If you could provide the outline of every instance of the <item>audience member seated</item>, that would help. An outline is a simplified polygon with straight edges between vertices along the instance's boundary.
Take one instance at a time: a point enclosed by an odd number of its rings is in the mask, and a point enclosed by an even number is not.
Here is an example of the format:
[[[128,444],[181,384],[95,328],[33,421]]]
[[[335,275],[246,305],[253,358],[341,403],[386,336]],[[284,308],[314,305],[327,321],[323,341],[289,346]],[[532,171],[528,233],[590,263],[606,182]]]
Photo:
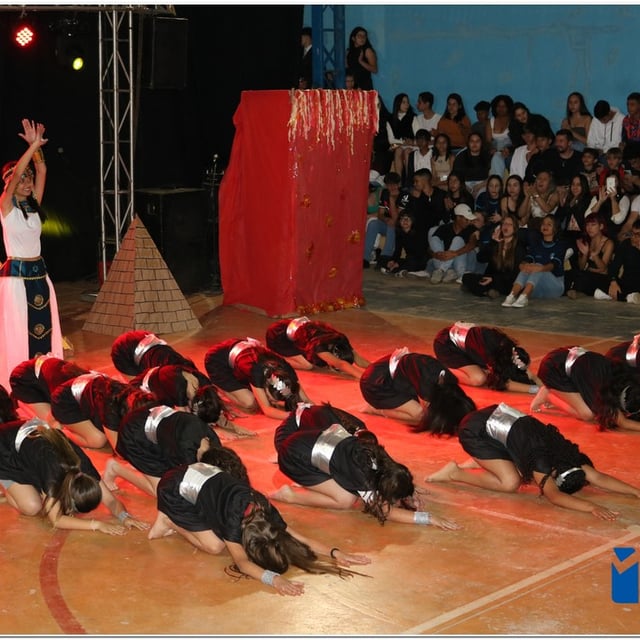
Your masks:
[[[614,257],[609,268],[609,276],[610,282],[608,292],[597,288],[594,294],[594,298],[600,300],[617,300],[636,304],[640,304],[640,220],[636,220],[633,225],[631,237],[625,240],[616,248]]]
[[[554,181],[549,171],[541,169],[538,173],[533,184],[529,185],[525,183],[524,188],[526,196],[518,212],[518,216],[520,221],[520,225],[534,228],[538,228],[541,220],[547,216],[555,214],[559,203],[559,198]]]
[[[552,146],[555,140],[555,136],[546,119],[541,116],[537,116],[535,121],[533,115],[530,119],[532,131],[534,131],[536,143],[536,152],[532,155],[525,171],[524,180],[527,184],[532,184],[535,180],[538,173],[543,170],[550,171],[553,163],[553,151]]]
[[[594,117],[590,126],[587,138],[587,146],[596,149],[600,155],[600,161],[604,161],[603,156],[607,149],[620,145],[622,138],[622,129],[624,117],[622,113],[616,108],[612,108],[606,100],[600,100],[595,104],[594,111]]]
[[[427,263],[427,270],[433,284],[455,282],[461,283],[464,273],[474,271],[476,266],[475,250],[478,237],[478,231],[474,224],[476,216],[470,207],[464,204],[458,204],[454,210],[454,221],[429,230],[429,246],[433,256]]]
[[[414,116],[413,121],[413,130],[415,137],[419,129],[426,129],[433,138],[437,133],[437,125],[442,116],[433,110],[434,97],[431,92],[422,92],[418,95],[417,106],[419,113]]]
[[[432,152],[431,163],[432,182],[434,186],[445,191],[447,190],[447,179],[453,168],[455,156],[451,149],[451,144],[449,138],[446,134],[440,133],[435,136]]]
[[[613,147],[608,149],[605,155],[605,162],[604,166],[599,174],[598,181],[599,186],[602,186],[606,184],[606,178],[612,175],[616,174],[619,179],[622,191],[625,191],[622,185],[625,175],[624,167],[622,163],[623,155],[622,150],[617,147]]]
[[[573,92],[567,97],[566,111],[566,115],[561,124],[561,128],[568,130],[573,134],[573,146],[576,151],[582,151],[587,143],[587,139],[592,117],[588,109],[582,94],[578,92]]]
[[[633,224],[640,218],[640,195],[634,197],[631,201],[629,214],[627,216],[617,236],[616,241],[621,242],[631,237]]]
[[[447,107],[445,112],[439,121],[437,127],[437,132],[447,134],[450,140],[452,149],[457,151],[464,147],[471,130],[471,124],[465,110],[461,96],[456,93],[451,93],[447,98]]]
[[[500,211],[502,218],[509,214],[517,216],[520,207],[525,199],[524,184],[522,178],[518,175],[510,175],[506,182],[504,192],[500,202]]]
[[[597,196],[599,192],[599,176],[602,170],[602,167],[599,162],[599,154],[597,150],[586,146],[582,153],[582,167],[581,172],[586,178],[591,196]]]
[[[400,277],[410,276],[426,278],[428,275],[426,270],[427,258],[427,247],[422,238],[413,226],[413,216],[404,210],[399,217],[399,227],[396,233],[396,245],[394,254],[381,270],[384,273],[390,273]]]
[[[549,163],[547,168],[551,171],[555,182],[558,187],[568,187],[573,176],[580,172],[582,168],[582,153],[573,149],[573,135],[571,131],[567,129],[561,129],[556,132],[554,148],[549,151]]]
[[[623,180],[623,185],[625,192],[630,196],[634,196],[640,194],[640,142],[630,142],[625,144],[623,158],[625,173]]]
[[[462,280],[463,289],[477,296],[487,296],[491,298],[508,295],[512,289],[515,280],[519,273],[519,265],[525,260],[526,250],[524,244],[518,237],[518,223],[516,214],[507,213],[501,223],[495,227],[490,243],[479,250],[476,259],[479,264],[487,263],[486,269],[483,274],[477,273],[464,273]]]
[[[613,256],[614,242],[604,234],[605,224],[600,214],[591,213],[585,220],[586,234],[578,238],[576,242],[577,252],[577,265],[567,273],[565,279],[567,292],[567,296],[572,299],[585,296],[593,296],[596,289],[606,290],[610,282],[608,268]]]
[[[476,122],[472,123],[471,130],[472,133],[478,133],[484,140],[486,135],[486,130],[489,119],[491,104],[490,102],[482,100],[477,103],[474,107],[474,110],[476,114]],[[485,144],[486,150],[490,151],[490,144]]]
[[[577,258],[576,253],[577,247],[576,242],[578,238],[586,233],[585,226],[585,217],[591,201],[591,196],[589,192],[587,180],[583,174],[577,174],[573,178],[570,184],[568,191],[559,194],[559,207],[555,214],[562,230],[562,236],[567,242],[570,248],[574,249],[574,258]],[[577,264],[574,259],[574,266]]]
[[[527,254],[520,266],[519,273],[509,294],[502,303],[503,307],[521,308],[527,306],[530,298],[554,298],[561,297],[564,292],[564,263],[566,251],[566,243],[558,239],[556,221],[553,215],[547,215],[541,220],[540,231],[530,230]]]
[[[591,213],[600,213],[606,225],[606,235],[618,241],[618,235],[622,229],[629,213],[630,207],[630,203],[629,199],[622,191],[620,187],[620,181],[617,173],[609,176],[608,182],[601,186],[597,197],[594,196],[587,211],[587,216]]]
[[[489,172],[491,160],[490,154],[483,149],[483,139],[479,134],[471,133],[468,138],[467,147],[458,153],[454,162],[454,170],[462,175],[466,185],[471,191],[475,198],[478,194],[485,186]]]
[[[510,168],[510,175],[519,177],[524,180],[527,167],[532,156],[538,152],[535,134],[528,125],[524,125],[522,130],[521,137],[524,143],[514,149],[511,159]]]
[[[627,98],[627,108],[628,114],[624,117],[622,125],[621,145],[623,148],[630,142],[640,142],[640,92],[632,92]]]
[[[490,242],[494,229],[502,220],[501,208],[500,207],[503,194],[503,183],[502,178],[498,175],[492,175],[487,179],[486,190],[481,192],[476,199],[474,209],[476,213],[482,214],[482,226],[479,236],[479,248],[481,249]]]
[[[506,163],[511,154],[512,144],[509,127],[511,121],[513,117],[513,101],[511,97],[507,95],[498,95],[491,101],[491,110],[492,116],[486,124],[485,135],[485,140],[490,146],[490,152],[492,156],[490,172],[502,177],[506,169]]]
[[[414,145],[414,136],[412,126],[414,116],[414,112],[409,100],[409,96],[405,93],[395,95],[391,116],[386,123],[387,135],[394,155],[391,170],[401,175],[403,170],[403,150]]]
[[[512,109],[513,117],[509,127],[511,141],[514,148],[521,146],[526,143],[525,142],[522,137],[522,133],[525,126],[528,122],[530,115],[529,108],[521,102],[515,102]]]
[[[419,129],[416,133],[415,141],[418,148],[410,151],[407,157],[405,172],[406,177],[404,181],[406,185],[412,185],[415,172],[421,169],[427,169],[431,170],[431,162],[432,152],[430,146],[431,134],[425,129]]]
[[[414,173],[413,186],[408,195],[403,200],[404,209],[412,215],[414,222],[414,226],[419,236],[423,239],[425,247],[428,243],[428,230],[443,223],[447,220],[447,214],[444,202],[445,195],[443,191],[432,186],[431,173],[428,169],[422,169]]]
[[[447,181],[448,189],[445,198],[445,205],[447,213],[447,222],[452,221],[454,217],[454,210],[457,205],[462,203],[466,204],[473,209],[474,205],[474,199],[470,192],[467,188],[462,175],[458,172],[452,171]]]
[[[374,252],[376,240],[379,235],[385,238],[384,245],[381,249],[380,257],[376,259],[376,265],[379,269],[393,254],[395,247],[395,231],[399,214],[403,207],[400,176],[396,173],[390,171],[384,178],[385,187],[380,193],[378,200],[376,211],[368,212],[365,234],[363,264],[366,269],[366,262],[371,261],[371,257]]]

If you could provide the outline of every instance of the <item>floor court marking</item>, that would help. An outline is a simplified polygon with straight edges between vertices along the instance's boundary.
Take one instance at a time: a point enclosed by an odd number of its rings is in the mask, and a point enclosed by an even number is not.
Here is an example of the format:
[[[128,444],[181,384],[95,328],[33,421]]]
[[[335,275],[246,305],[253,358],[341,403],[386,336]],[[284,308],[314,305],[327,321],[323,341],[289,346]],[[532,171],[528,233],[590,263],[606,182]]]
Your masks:
[[[42,594],[48,608],[63,633],[68,634],[86,634],[87,632],[71,612],[61,592],[58,577],[58,564],[60,553],[69,533],[65,529],[54,532],[42,555],[39,571],[39,577]]]
[[[402,635],[413,635],[426,633],[430,630],[461,617],[466,614],[488,607],[498,600],[509,596],[528,587],[536,585],[549,578],[566,571],[615,547],[640,537],[640,525],[633,525],[628,528],[628,533],[614,540],[610,541],[543,571],[521,580],[513,584],[440,615],[412,628],[403,630]]]

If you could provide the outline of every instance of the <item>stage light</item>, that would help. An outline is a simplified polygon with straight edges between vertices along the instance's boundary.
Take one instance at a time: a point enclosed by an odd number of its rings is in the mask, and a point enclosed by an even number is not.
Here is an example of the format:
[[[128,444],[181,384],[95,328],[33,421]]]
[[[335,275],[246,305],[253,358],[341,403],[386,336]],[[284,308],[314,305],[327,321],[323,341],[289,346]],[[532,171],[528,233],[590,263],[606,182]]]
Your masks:
[[[33,28],[28,24],[22,21],[14,30],[14,42],[19,46],[23,48],[30,46],[33,42],[35,38],[35,32]]]
[[[72,69],[75,71],[81,71],[84,66],[84,58],[80,55],[76,55],[72,60]]]

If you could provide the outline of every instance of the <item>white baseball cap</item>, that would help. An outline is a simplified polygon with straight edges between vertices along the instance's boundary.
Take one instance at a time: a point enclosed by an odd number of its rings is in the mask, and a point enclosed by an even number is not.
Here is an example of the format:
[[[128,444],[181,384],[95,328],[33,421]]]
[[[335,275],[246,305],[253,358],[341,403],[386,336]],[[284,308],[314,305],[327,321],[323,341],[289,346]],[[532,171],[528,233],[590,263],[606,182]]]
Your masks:
[[[454,214],[457,216],[461,216],[471,221],[475,221],[476,217],[474,213],[468,205],[463,203],[459,203],[454,209]]]

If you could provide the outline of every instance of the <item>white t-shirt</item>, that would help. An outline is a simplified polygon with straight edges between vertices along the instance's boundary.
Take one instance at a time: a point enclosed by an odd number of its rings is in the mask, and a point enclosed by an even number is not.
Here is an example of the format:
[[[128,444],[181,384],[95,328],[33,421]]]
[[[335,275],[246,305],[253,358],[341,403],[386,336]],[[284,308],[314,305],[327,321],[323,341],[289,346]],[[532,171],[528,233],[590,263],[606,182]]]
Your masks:
[[[429,119],[425,119],[424,115],[421,113],[414,117],[412,125],[414,136],[419,129],[426,129],[430,134],[432,130],[437,128],[437,125],[441,118],[441,115],[436,113]]]
[[[613,119],[606,123],[603,123],[594,117],[591,122],[587,139],[587,146],[597,149],[600,151],[605,152],[611,148],[619,146],[622,138],[622,124],[625,116],[616,107],[611,107],[615,113]]]

